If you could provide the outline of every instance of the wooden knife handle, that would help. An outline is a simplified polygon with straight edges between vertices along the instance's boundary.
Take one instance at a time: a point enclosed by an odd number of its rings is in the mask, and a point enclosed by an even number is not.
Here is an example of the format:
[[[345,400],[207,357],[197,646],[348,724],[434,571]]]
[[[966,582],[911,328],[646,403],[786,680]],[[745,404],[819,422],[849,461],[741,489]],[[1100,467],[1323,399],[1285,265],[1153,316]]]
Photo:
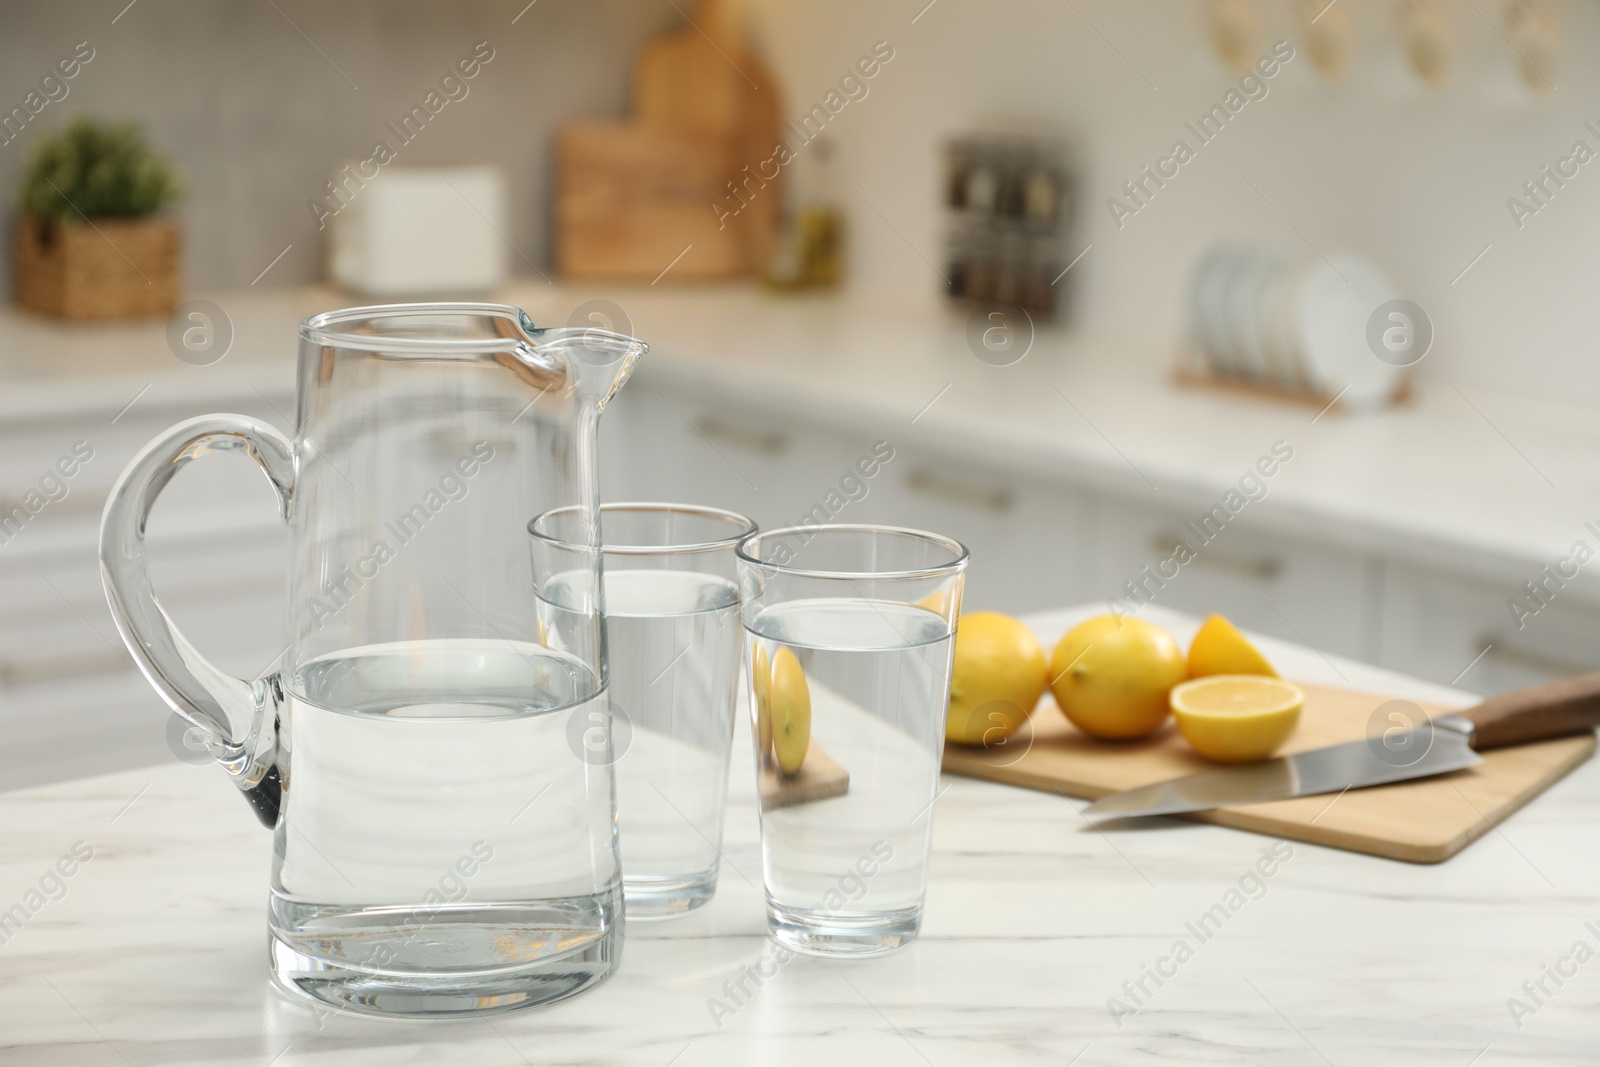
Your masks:
[[[1460,714],[1472,722],[1476,729],[1472,747],[1480,751],[1585,732],[1600,726],[1600,672],[1571,677],[1495,696]]]

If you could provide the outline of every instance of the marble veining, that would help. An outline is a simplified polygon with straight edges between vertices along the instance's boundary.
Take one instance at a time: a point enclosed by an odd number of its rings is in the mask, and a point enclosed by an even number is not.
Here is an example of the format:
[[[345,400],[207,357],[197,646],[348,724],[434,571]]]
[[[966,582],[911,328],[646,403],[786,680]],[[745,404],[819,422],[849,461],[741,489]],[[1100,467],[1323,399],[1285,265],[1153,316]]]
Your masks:
[[[734,760],[721,888],[707,909],[679,921],[630,926],[621,969],[595,992],[551,1008],[471,1023],[405,1024],[317,1014],[267,987],[264,900],[271,845],[218,770],[175,762],[0,795],[0,911],[20,902],[78,841],[93,851],[0,947],[0,1062],[10,1065],[366,1065],[675,1064],[1075,1064],[1176,1063],[1279,1064],[1595,1064],[1600,1054],[1600,961],[1568,962],[1560,986],[1547,977],[1537,1006],[1526,992],[1581,939],[1600,949],[1600,859],[1587,841],[1600,793],[1600,768],[1587,764],[1445,865],[1413,866],[1291,842],[1262,891],[1203,942],[1185,928],[1275,847],[1270,838],[1170,819],[1101,834],[1087,825],[1075,800],[947,776],[937,807],[925,933],[898,955],[851,963],[797,958],[747,987],[731,1015],[707,1008],[766,954],[753,776],[745,759]],[[1471,698],[1338,659],[1351,684],[1466,704]],[[1318,654],[1263,638],[1266,651],[1290,677],[1338,680]],[[1030,618],[1042,638],[1055,636],[1089,608]],[[1149,615],[1186,639],[1194,621],[1152,608]],[[1192,949],[1181,962],[1161,962],[1182,938]]]

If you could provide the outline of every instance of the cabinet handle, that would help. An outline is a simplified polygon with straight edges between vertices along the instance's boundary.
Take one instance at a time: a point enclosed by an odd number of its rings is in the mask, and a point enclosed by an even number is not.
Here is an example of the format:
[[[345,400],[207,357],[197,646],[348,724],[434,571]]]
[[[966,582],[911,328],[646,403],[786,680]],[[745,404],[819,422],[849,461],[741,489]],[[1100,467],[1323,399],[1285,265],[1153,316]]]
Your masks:
[[[1216,552],[1203,547],[1196,552],[1191,562],[1207,568],[1267,581],[1277,578],[1282,572],[1284,565],[1281,558],[1269,556],[1245,557]],[[1152,550],[1169,555],[1180,542],[1188,543],[1186,539],[1175,533],[1159,533],[1151,539],[1150,546]]]
[[[786,436],[774,431],[762,431],[734,424],[712,416],[700,416],[692,419],[692,424],[701,434],[710,439],[723,441],[749,451],[770,455],[776,455],[788,450],[788,440]]]
[[[1511,665],[1564,677],[1596,670],[1595,664],[1580,664],[1513,647],[1499,634],[1486,634],[1476,642],[1477,653],[1480,659],[1494,659]]]
[[[1014,494],[1008,489],[983,486],[937,474],[923,468],[914,468],[907,475],[906,484],[912,490],[949,501],[970,508],[998,513],[1008,512],[1014,505]]]
[[[88,674],[108,673],[133,668],[133,661],[123,649],[108,646],[65,653],[0,659],[0,685],[15,686],[34,684]]]

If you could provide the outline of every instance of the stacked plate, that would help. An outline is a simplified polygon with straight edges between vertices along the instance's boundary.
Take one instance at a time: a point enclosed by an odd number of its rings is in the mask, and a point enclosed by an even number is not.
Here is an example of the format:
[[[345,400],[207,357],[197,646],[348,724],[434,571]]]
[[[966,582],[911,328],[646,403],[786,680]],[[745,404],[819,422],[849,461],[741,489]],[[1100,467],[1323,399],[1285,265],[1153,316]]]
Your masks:
[[[1351,407],[1378,407],[1393,401],[1402,383],[1404,368],[1376,356],[1368,340],[1369,321],[1378,309],[1401,295],[1386,273],[1364,256],[1343,252],[1298,256],[1266,246],[1227,242],[1212,246],[1193,267],[1188,290],[1188,325],[1195,353],[1213,376],[1327,400],[1336,396]]]

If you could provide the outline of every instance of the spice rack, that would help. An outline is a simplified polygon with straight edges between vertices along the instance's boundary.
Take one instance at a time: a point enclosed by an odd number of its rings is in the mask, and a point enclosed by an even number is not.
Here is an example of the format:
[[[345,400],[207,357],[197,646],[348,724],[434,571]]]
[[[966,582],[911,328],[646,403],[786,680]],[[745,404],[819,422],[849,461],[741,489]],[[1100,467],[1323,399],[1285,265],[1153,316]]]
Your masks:
[[[944,201],[947,213],[946,275],[948,295],[956,301],[975,305],[1002,305],[1022,308],[1035,318],[1047,320],[1064,316],[1065,237],[1073,215],[1076,183],[1064,142],[1054,138],[1001,134],[967,134],[952,139],[945,147]]]

